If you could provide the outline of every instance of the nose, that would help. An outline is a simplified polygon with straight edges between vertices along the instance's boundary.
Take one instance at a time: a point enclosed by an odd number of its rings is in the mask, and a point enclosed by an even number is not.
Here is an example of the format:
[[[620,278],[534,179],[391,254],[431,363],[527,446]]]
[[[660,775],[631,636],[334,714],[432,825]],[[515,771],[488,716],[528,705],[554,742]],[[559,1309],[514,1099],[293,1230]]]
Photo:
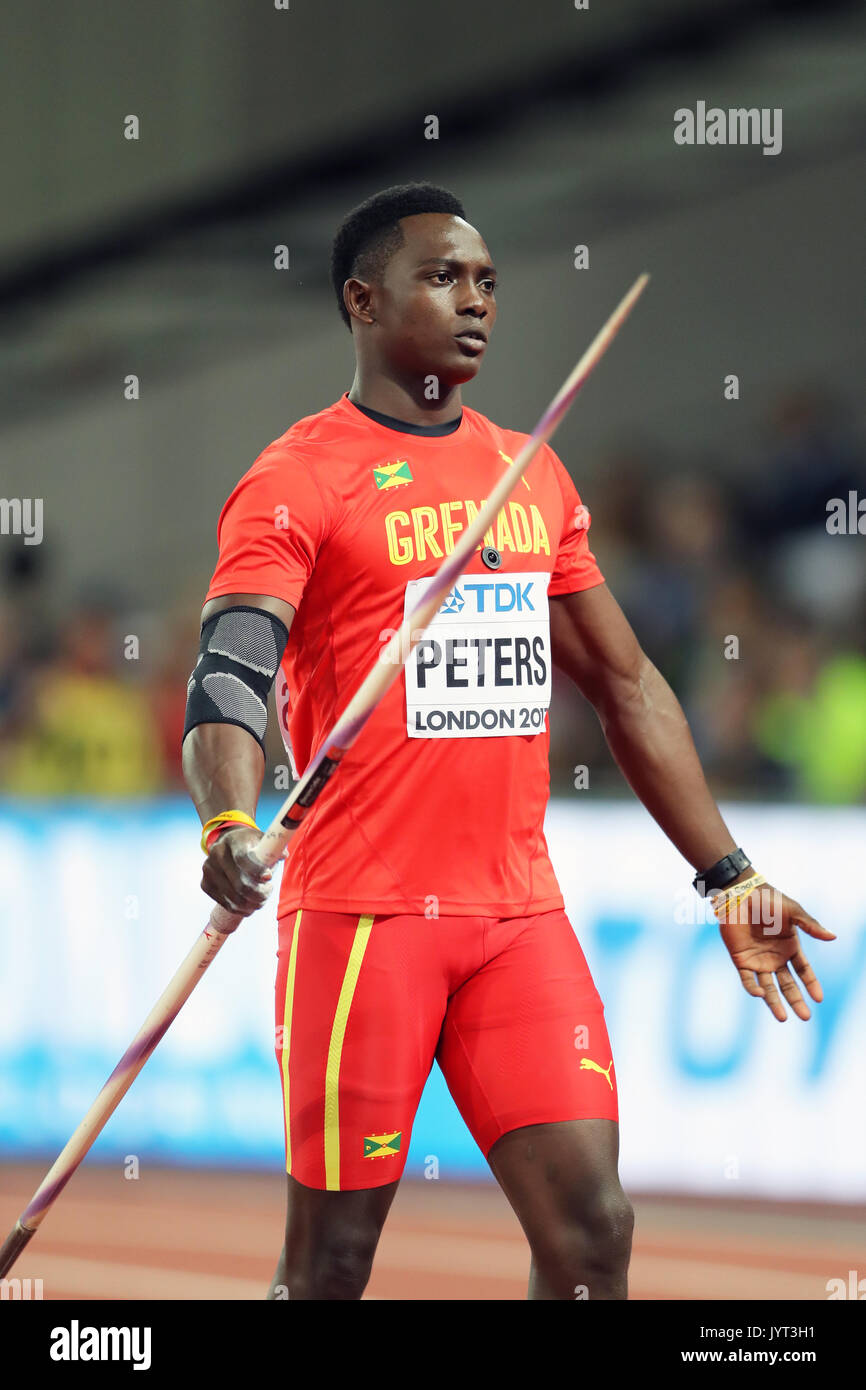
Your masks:
[[[461,295],[458,313],[463,314],[469,314],[480,319],[487,317],[487,306],[477,284],[470,278],[466,283]]]

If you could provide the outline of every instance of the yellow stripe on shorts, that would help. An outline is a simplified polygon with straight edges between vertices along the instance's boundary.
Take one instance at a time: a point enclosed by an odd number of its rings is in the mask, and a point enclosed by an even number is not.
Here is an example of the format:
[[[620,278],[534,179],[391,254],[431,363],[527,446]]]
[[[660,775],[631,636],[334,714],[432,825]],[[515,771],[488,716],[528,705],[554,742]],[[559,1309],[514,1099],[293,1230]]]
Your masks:
[[[328,1054],[325,1084],[324,1140],[326,1190],[339,1190],[340,1180],[339,1083],[339,1076],[343,1044],[350,1008],[375,915],[369,914],[359,919],[344,976],[333,1022]]]
[[[286,1134],[286,1171],[291,1174],[291,1133],[289,1065],[292,1015],[299,933],[303,908],[299,908],[296,915],[288,965],[284,1009],[281,1064],[282,1071]]]

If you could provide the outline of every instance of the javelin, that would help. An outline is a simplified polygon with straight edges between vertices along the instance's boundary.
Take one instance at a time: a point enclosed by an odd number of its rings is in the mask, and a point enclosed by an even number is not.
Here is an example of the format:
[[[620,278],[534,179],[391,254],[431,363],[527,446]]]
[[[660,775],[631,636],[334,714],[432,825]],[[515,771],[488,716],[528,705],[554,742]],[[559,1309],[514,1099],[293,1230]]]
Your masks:
[[[289,838],[402,669],[407,658],[484,537],[540,447],[552,437],[583,384],[608,347],[650,278],[641,274],[570,373],[508,470],[504,473],[475,519],[467,526],[452,553],[446,557],[423,594],[406,615],[297,782],[275,818],[250,853],[268,868],[279,862]],[[231,932],[244,918],[216,904],[208,922],[150,1014],[0,1248],[0,1279],[6,1275],[33,1235]]]

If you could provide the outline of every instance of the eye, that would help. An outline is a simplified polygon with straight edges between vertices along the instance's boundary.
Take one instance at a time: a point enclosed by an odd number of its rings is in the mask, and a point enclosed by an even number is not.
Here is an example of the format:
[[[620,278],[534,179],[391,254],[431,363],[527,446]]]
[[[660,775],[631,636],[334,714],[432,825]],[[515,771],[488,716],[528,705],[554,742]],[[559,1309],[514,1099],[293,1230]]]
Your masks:
[[[486,287],[490,293],[494,293],[497,287],[497,281],[488,278],[481,282],[482,286]]]
[[[452,277],[450,272],[444,271],[435,272],[430,278],[441,280],[450,280]]]

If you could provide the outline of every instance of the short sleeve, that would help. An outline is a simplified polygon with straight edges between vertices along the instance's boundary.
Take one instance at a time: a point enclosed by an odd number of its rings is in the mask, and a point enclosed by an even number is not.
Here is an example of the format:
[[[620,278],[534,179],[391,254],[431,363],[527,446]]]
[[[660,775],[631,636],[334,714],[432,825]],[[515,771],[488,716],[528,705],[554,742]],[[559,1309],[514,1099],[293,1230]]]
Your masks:
[[[320,488],[308,464],[276,448],[265,451],[234,488],[220,514],[217,529],[219,557],[205,600],[231,593],[268,594],[297,608],[330,524]]]
[[[549,597],[576,592],[604,583],[604,578],[589,547],[587,534],[591,520],[589,511],[583,503],[567,470],[553,450],[546,446],[558,481],[563,503],[563,525],[548,591]]]

